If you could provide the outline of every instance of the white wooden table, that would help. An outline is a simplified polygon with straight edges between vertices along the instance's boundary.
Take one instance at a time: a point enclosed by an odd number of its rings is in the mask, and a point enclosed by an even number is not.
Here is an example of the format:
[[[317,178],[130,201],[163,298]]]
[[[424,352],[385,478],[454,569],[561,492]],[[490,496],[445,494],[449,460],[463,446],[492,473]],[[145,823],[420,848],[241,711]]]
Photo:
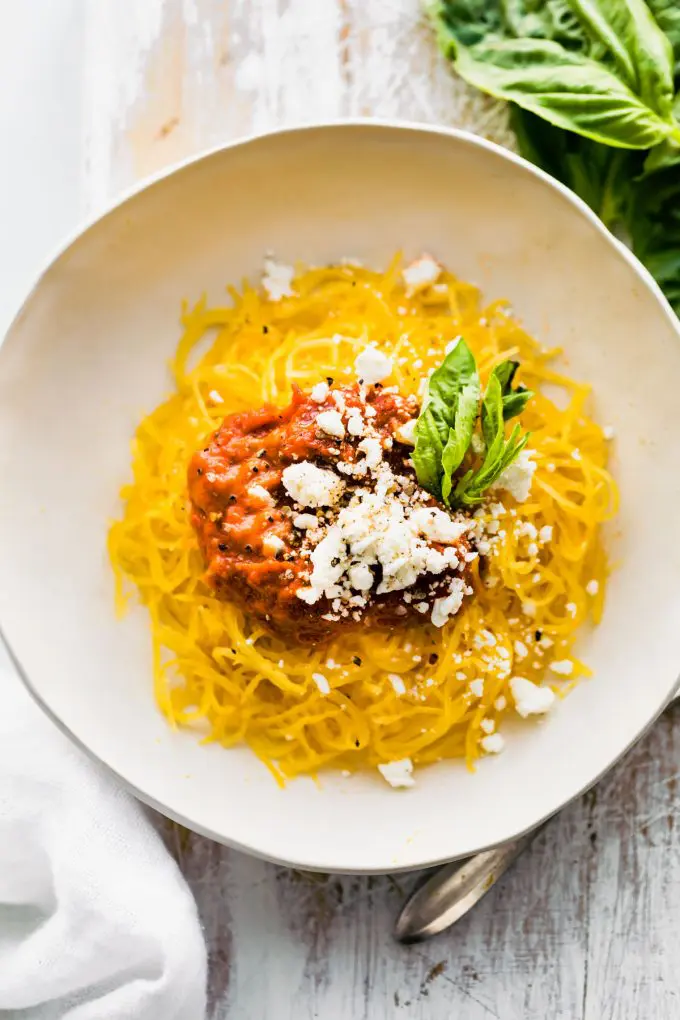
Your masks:
[[[210,1015],[213,1020],[411,1020],[676,1020],[680,1015],[680,824],[676,828],[680,708],[671,709],[631,755],[595,791],[563,812],[478,908],[452,932],[420,947],[402,949],[391,941],[392,920],[415,877],[343,878],[294,873],[250,859],[156,819],[196,896],[210,951]],[[3,229],[0,325],[4,325],[38,265],[60,236],[138,179],[196,151],[248,132],[288,123],[352,116],[400,117],[472,127],[499,142],[509,141],[503,113],[456,82],[438,57],[415,0],[58,0],[0,0],[0,127],[5,144],[0,175],[0,219]]]

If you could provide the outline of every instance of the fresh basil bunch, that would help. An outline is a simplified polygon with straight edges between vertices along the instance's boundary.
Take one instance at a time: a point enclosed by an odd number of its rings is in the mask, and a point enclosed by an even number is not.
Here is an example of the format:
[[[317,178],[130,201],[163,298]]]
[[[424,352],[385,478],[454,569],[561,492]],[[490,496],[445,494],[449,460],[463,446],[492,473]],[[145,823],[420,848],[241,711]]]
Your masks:
[[[522,386],[512,389],[518,363],[507,360],[493,368],[481,404],[481,440],[484,453],[480,463],[474,467],[469,453],[480,412],[481,383],[475,359],[464,340],[460,339],[430,378],[426,397],[416,426],[413,462],[420,485],[450,507],[473,506],[481,502],[485,492],[517,457],[528,441],[529,434],[520,435],[520,425],[515,425],[508,440],[505,435],[505,421],[520,414],[533,394]],[[454,476],[468,456],[467,468],[460,477]]]
[[[436,27],[439,45],[464,79],[487,93],[513,103],[511,121],[521,153],[578,193],[610,227],[627,236],[637,256],[656,278],[675,310],[680,315],[680,110],[680,0],[529,0],[429,0],[427,7]]]

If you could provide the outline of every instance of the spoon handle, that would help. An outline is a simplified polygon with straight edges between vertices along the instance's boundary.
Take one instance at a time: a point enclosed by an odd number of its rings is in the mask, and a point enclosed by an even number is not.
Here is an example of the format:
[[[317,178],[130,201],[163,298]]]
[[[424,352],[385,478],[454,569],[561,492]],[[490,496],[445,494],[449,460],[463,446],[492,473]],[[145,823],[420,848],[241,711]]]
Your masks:
[[[439,933],[459,920],[482,898],[544,827],[540,825],[517,839],[495,848],[477,854],[467,860],[455,862],[439,868],[412,893],[402,908],[395,925],[395,938],[402,943],[416,943]]]

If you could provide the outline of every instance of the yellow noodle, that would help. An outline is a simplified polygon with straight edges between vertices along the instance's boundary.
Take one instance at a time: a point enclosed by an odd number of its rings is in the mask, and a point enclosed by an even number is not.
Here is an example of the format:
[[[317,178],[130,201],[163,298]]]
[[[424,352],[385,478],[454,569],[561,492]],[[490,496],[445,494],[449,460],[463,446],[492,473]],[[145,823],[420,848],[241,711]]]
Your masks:
[[[110,529],[109,548],[122,608],[126,578],[133,582],[150,615],[154,653],[154,691],[159,706],[172,724],[198,726],[205,738],[229,746],[245,740],[279,780],[329,766],[354,769],[409,757],[417,764],[464,755],[471,766],[479,755],[484,719],[499,725],[513,704],[508,681],[514,674],[559,686],[559,678],[545,668],[553,660],[570,660],[574,667],[562,690],[589,671],[572,653],[576,631],[587,620],[601,617],[607,569],[599,527],[616,512],[617,490],[607,470],[607,442],[600,427],[586,413],[590,390],[548,365],[556,351],[545,352],[499,300],[484,308],[476,289],[444,272],[439,286],[406,298],[397,257],[384,273],[348,265],[301,270],[294,282],[295,295],[273,303],[245,282],[242,290],[228,289],[233,304],[209,308],[204,300],[182,310],[183,333],[171,366],[175,389],[170,397],[141,422],[132,445],[133,481],[122,489],[123,515]],[[421,621],[389,634],[358,630],[323,648],[299,648],[270,635],[236,605],[217,600],[202,582],[203,565],[188,517],[186,474],[189,459],[227,414],[271,402],[286,405],[294,382],[306,389],[330,375],[339,386],[353,381],[353,360],[366,343],[375,343],[395,360],[392,382],[404,393],[417,393],[423,377],[441,362],[446,343],[462,334],[477,358],[483,380],[498,362],[510,356],[521,361],[520,380],[538,391],[522,416],[537,466],[530,498],[518,507],[506,492],[495,493],[499,536],[488,566],[490,587],[475,576],[475,594],[443,630]],[[518,520],[553,529],[552,540],[536,547],[516,530]],[[563,389],[560,408],[539,389],[545,382]],[[315,672],[325,675],[332,691],[324,697],[312,677]],[[407,694],[395,691],[388,674],[399,674]],[[482,698],[471,693],[469,681],[484,680]],[[585,592],[589,581],[597,581],[596,595]],[[479,647],[482,630],[492,636]]]

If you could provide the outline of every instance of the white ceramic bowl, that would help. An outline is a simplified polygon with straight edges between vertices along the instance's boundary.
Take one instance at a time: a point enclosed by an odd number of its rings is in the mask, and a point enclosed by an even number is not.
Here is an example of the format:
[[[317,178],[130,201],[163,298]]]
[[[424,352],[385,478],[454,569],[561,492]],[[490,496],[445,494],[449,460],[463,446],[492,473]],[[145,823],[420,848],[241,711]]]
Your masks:
[[[507,840],[553,812],[607,769],[653,720],[674,688],[680,664],[680,348],[678,323],[650,278],[573,195],[514,156],[462,132],[362,123],[308,128],[271,134],[221,149],[171,172],[128,197],[71,242],[52,263],[27,300],[0,352],[0,622],[31,692],[62,728],[148,802],[199,832],[270,859],[313,869],[372,872],[425,866]],[[178,310],[182,297],[222,296],[225,283],[258,274],[266,249],[286,259],[322,263],[348,255],[380,267],[398,247],[410,255],[430,250],[463,278],[479,282],[489,297],[507,296],[532,331],[551,344],[564,345],[572,374],[595,384],[597,417],[616,429],[614,469],[621,488],[622,510],[610,542],[617,563],[603,623],[583,641],[583,655],[595,670],[543,725],[516,725],[503,755],[482,762],[475,776],[454,762],[419,771],[414,790],[393,792],[378,775],[294,781],[282,792],[250,751],[200,747],[192,733],[170,731],[152,697],[149,630],[143,609],[121,622],[114,617],[112,579],[105,549],[106,526],[117,510],[117,491],[129,473],[129,441],[137,421],[170,387],[165,365],[178,339]]]

